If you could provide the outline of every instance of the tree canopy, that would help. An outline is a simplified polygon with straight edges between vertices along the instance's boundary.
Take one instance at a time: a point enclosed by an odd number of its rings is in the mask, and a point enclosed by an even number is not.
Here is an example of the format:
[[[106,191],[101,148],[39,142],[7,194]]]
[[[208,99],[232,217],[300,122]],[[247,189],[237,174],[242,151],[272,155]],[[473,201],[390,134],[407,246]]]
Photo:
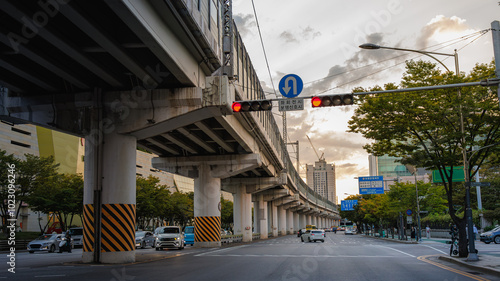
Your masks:
[[[488,161],[488,156],[500,148],[496,145],[500,140],[500,110],[496,87],[475,86],[456,89],[440,89],[415,92],[391,93],[361,96],[358,100],[354,115],[349,122],[349,132],[361,133],[364,137],[374,141],[364,146],[368,152],[377,156],[386,155],[404,158],[407,162],[420,167],[438,171],[444,180],[443,185],[447,195],[448,207],[452,220],[458,225],[461,237],[465,237],[465,218],[457,216],[454,205],[465,205],[464,184],[452,182],[453,167],[464,166],[463,148],[467,153],[469,178],[473,177],[480,167]],[[387,84],[383,87],[377,86],[370,89],[356,88],[357,93],[384,89],[409,88],[478,81],[495,76],[494,71],[494,64],[477,64],[469,74],[454,75],[453,73],[443,73],[432,63],[421,61],[409,61],[399,86],[395,84]],[[465,239],[460,239],[461,255],[466,255]],[[461,126],[461,113],[463,117],[463,132]]]

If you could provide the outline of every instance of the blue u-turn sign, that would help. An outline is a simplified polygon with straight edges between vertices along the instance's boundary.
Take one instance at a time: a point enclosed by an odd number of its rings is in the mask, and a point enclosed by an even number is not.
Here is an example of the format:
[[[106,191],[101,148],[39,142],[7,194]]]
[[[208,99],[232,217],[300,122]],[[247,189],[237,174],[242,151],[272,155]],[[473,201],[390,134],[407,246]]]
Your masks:
[[[279,90],[282,95],[288,98],[293,98],[297,96],[302,92],[303,88],[303,83],[302,79],[298,76],[294,74],[288,74],[281,79],[279,83]]]

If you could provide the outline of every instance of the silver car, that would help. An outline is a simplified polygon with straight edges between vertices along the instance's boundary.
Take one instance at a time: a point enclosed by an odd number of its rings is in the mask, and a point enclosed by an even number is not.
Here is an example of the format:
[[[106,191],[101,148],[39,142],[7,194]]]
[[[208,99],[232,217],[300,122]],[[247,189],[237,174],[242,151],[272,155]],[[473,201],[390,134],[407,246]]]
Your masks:
[[[165,226],[156,228],[154,233],[156,237],[155,250],[161,250],[164,248],[176,248],[180,250],[184,248],[184,236],[182,232],[180,227],[176,226]]]
[[[148,231],[136,231],[135,234],[135,244],[136,248],[139,247],[143,249],[148,246],[151,246],[153,249],[155,246],[156,238],[154,234],[152,232]]]
[[[34,240],[30,242],[27,246],[27,251],[28,249],[29,253],[40,252],[46,251],[50,253],[54,252],[59,249],[59,245],[60,239],[58,241],[58,237],[60,237],[60,234],[46,234],[40,236]]]

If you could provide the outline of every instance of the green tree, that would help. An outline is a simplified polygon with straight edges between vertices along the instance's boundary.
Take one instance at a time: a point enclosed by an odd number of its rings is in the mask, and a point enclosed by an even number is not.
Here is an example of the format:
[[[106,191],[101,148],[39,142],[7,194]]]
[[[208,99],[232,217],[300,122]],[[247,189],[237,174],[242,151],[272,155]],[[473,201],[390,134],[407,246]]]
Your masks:
[[[26,201],[34,211],[38,211],[46,214],[53,213],[57,218],[61,224],[61,227],[64,231],[71,225],[74,215],[81,215],[83,211],[83,179],[81,175],[67,174],[55,174],[43,179],[47,181],[43,184],[36,184]],[[44,227],[40,226],[40,231],[44,232],[47,226],[46,224]]]
[[[231,228],[232,230],[233,222],[233,202],[226,200],[221,196],[221,224],[222,228]]]
[[[386,155],[398,157],[406,157],[411,164],[438,171],[444,180],[443,187],[446,192],[449,212],[452,219],[459,227],[460,243],[460,256],[467,256],[466,232],[465,234],[466,219],[457,215],[453,205],[465,205],[464,188],[463,184],[452,183],[453,169],[449,170],[448,167],[463,166],[463,149],[470,151],[475,147],[482,147],[494,144],[500,141],[500,113],[496,88],[478,87],[462,87],[460,95],[457,89],[444,89],[414,92],[368,95],[360,97],[355,113],[349,123],[349,132],[361,133],[364,137],[375,141],[363,146],[367,151],[377,156]],[[469,75],[456,76],[450,73],[441,73],[435,64],[421,61],[408,61],[400,86],[406,88],[476,81],[494,76],[494,65],[476,65]],[[489,153],[494,150],[498,151],[498,147],[492,146],[474,153],[468,163],[468,169],[471,179],[477,171],[474,166],[481,167],[487,160]],[[460,112],[462,112],[464,127],[463,134],[460,125]],[[385,89],[397,88],[396,84],[386,84]],[[382,89],[377,86],[371,90]],[[354,91],[366,91],[359,88]],[[455,197],[459,194],[460,198]]]
[[[136,224],[139,229],[145,229],[156,219],[167,217],[171,214],[172,206],[170,195],[167,185],[160,185],[160,179],[151,175],[147,178],[138,176],[136,179]]]

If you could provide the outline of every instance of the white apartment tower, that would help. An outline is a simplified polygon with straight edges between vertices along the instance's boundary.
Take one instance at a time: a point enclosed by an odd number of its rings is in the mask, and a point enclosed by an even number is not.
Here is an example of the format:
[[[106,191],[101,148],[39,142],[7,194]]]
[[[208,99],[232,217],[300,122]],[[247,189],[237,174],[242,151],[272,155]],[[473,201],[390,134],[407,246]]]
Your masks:
[[[306,165],[307,174],[306,176],[307,184],[316,192],[330,201],[336,203],[336,194],[335,171],[335,164],[327,164],[324,159],[319,159],[321,160],[315,162],[315,165]]]

